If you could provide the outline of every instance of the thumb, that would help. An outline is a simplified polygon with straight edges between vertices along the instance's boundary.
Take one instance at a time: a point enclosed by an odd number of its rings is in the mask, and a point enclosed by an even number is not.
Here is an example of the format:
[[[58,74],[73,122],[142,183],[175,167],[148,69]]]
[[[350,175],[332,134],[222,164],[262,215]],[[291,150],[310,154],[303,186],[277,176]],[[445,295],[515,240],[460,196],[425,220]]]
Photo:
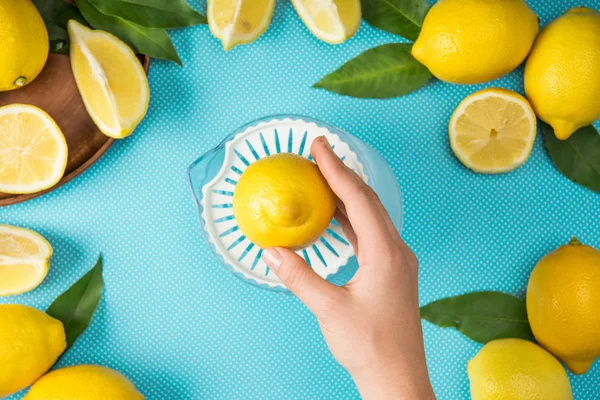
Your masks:
[[[319,312],[325,304],[330,304],[330,300],[335,296],[339,288],[324,279],[320,276],[306,263],[304,259],[289,249],[277,247],[265,249],[262,254],[263,259],[288,289],[294,293],[310,310],[318,316]]]

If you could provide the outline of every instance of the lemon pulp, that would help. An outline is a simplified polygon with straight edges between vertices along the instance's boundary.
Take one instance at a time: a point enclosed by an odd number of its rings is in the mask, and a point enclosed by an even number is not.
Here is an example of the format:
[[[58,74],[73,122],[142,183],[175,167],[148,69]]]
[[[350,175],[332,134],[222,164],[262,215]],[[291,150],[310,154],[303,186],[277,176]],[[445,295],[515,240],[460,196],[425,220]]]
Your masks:
[[[89,115],[101,131],[108,136],[115,138],[122,138],[130,135],[146,113],[149,101],[149,88],[147,78],[142,66],[132,50],[123,42],[111,34],[97,30],[92,30],[71,19],[68,24],[69,36],[71,41],[70,54],[71,65],[78,89],[81,95]]]
[[[531,107],[525,98],[514,92],[503,89],[484,89],[469,96],[461,102],[450,120],[449,129],[450,143],[455,154],[463,164],[474,171],[488,173],[498,173],[510,171],[522,165],[530,155],[536,136],[536,117]]]
[[[61,130],[47,113],[35,106],[19,104],[8,105],[0,108],[0,192],[20,194],[33,193],[50,188],[60,181],[66,168],[68,155],[67,143]]]
[[[0,225],[0,296],[5,296],[19,294],[34,289],[43,281],[47,274],[49,266],[49,261],[52,254],[52,247],[42,236],[35,232],[27,229],[5,225]]]
[[[225,50],[229,50],[239,44],[249,43],[255,40],[265,32],[269,25],[271,20],[275,5],[275,0],[209,0],[207,12],[208,16],[209,27],[213,35],[221,40]]]
[[[360,26],[361,18],[361,6],[359,0],[331,0],[327,1],[313,0],[291,0],[297,12],[310,31],[318,38],[326,42],[334,44],[341,43],[354,35]]]

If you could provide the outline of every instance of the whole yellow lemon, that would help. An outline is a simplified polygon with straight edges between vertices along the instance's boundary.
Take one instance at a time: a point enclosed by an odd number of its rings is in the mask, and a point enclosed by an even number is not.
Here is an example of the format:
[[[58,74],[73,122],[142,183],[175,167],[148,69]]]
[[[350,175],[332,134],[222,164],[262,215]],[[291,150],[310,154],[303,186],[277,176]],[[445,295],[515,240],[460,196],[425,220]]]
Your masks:
[[[51,367],[66,348],[65,332],[61,322],[34,308],[15,304],[0,305],[0,398],[4,398],[25,388],[33,383]]]
[[[144,397],[127,378],[112,369],[95,365],[79,365],[59,369],[51,372],[39,379],[31,388],[23,400],[101,400],[143,400]]]
[[[241,231],[254,243],[262,248],[272,247],[276,246],[297,249],[308,246],[324,232],[330,223],[336,208],[336,198],[316,165],[303,157],[288,153],[279,153],[262,159],[252,164],[244,171],[237,184],[233,198],[233,211]]]
[[[546,26],[536,40],[526,63],[524,80],[526,95],[539,118],[551,125],[555,132],[556,137],[563,140],[568,138],[579,128],[590,124],[600,118],[600,13],[588,8],[580,7],[572,9]]]
[[[468,364],[468,371],[472,400],[573,400],[570,383],[566,372],[558,360],[545,350],[536,344],[520,339],[501,339],[488,342]]]
[[[0,91],[6,91],[16,89],[26,85],[36,78],[45,65],[49,52],[49,41],[47,29],[39,12],[31,0],[0,0]]]
[[[530,50],[539,29],[539,23],[536,15],[523,0],[440,0],[432,6],[425,19],[420,34],[412,49],[412,55],[429,69],[434,76],[444,81],[463,84],[481,83],[495,79],[510,72],[523,62]]]
[[[600,251],[588,246],[582,245],[576,238],[568,244],[561,247],[542,258],[533,270],[528,283],[526,302],[529,320],[533,333],[540,344],[564,362],[573,373],[580,374],[586,373],[594,361],[600,354],[600,319],[599,315],[600,305]]]

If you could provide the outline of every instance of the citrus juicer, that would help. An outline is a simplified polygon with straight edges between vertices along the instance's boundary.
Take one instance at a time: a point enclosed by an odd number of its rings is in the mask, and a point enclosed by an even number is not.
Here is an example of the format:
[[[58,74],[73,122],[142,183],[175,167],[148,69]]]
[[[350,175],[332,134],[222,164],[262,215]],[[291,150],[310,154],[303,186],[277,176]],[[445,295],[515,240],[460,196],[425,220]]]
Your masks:
[[[261,259],[262,250],[248,239],[239,228],[234,215],[232,201],[238,179],[253,162],[277,153],[293,153],[311,160],[310,149],[313,140],[319,136],[325,136],[338,157],[376,191],[389,213],[396,228],[400,231],[402,223],[402,200],[398,185],[392,171],[379,154],[360,140],[336,128],[308,117],[289,115],[282,115],[259,119],[239,128],[216,147],[196,160],[188,169],[188,178],[199,211],[203,234],[219,261],[237,276],[260,287],[278,291],[287,291],[284,285]],[[316,241],[305,248],[296,251],[319,275],[337,284],[343,284],[353,275],[358,266],[353,249],[338,223],[333,219],[328,228]]]

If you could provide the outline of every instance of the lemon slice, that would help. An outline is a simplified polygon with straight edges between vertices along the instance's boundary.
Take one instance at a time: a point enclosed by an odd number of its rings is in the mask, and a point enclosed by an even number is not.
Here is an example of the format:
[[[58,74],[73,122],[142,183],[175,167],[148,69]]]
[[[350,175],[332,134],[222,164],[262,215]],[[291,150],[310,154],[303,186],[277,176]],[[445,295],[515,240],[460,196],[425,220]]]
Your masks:
[[[68,23],[69,36],[71,41],[70,52],[71,66],[79,91],[89,115],[98,127],[105,135],[115,138],[122,138],[128,136],[145,116],[149,102],[149,87],[146,74],[141,64],[129,46],[111,34],[100,30],[92,30],[71,19]]]
[[[269,25],[272,17],[275,5],[275,0],[209,0],[207,13],[210,31],[213,35],[221,40],[225,50],[228,50],[239,44],[243,44],[252,42],[265,32]]]
[[[486,173],[499,173],[511,171],[524,163],[528,158],[532,150],[536,135],[536,119],[533,109],[524,97],[514,92],[503,89],[492,88],[479,91],[469,96],[463,100],[455,111],[450,121],[449,128],[450,143],[455,154],[463,164],[474,171]]]
[[[67,164],[68,152],[67,145],[63,134],[53,119],[44,111],[34,106],[19,104],[8,105],[0,108],[0,192],[19,194],[35,193],[52,187],[62,178]]]
[[[333,44],[341,43],[355,34],[359,27],[361,20],[361,6],[359,0],[291,0],[297,12],[307,27],[315,36],[324,41]]]
[[[52,247],[42,236],[35,232],[28,229],[4,225],[0,225],[0,296],[6,296],[20,294],[31,290],[38,286],[44,279],[48,273],[49,261],[52,255]]]

